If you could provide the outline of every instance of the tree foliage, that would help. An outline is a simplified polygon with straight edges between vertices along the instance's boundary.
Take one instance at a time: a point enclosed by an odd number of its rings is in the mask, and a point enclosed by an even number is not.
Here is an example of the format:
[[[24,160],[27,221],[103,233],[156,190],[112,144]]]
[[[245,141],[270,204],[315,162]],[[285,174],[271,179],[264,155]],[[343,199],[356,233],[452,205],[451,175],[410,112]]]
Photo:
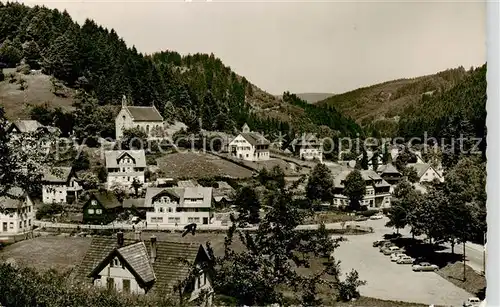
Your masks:
[[[261,207],[260,201],[255,189],[249,186],[245,186],[238,190],[236,195],[235,202],[237,207],[238,217],[238,222],[242,225],[251,224],[255,224],[259,223],[260,219],[259,211]]]
[[[310,175],[306,188],[306,195],[308,199],[313,200],[319,200],[324,202],[326,201],[331,202],[333,198],[333,177],[331,172],[326,165],[322,163],[318,163],[313,169]]]
[[[350,208],[353,210],[358,210],[362,207],[360,203],[366,193],[366,187],[365,182],[360,171],[356,169],[349,173],[345,180],[343,194],[349,198],[350,202]]]

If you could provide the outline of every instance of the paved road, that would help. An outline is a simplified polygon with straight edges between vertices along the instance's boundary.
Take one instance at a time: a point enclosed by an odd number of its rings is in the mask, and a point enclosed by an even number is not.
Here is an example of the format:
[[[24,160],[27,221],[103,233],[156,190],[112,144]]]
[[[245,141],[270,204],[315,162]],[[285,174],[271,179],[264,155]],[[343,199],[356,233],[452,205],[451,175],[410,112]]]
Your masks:
[[[341,244],[335,252],[336,259],[341,261],[341,268],[344,274],[354,268],[358,271],[360,278],[367,281],[367,285],[360,287],[360,291],[362,295],[376,298],[427,304],[435,304],[445,306],[461,306],[464,300],[472,295],[452,284],[433,272],[413,272],[410,265],[399,265],[390,261],[389,257],[381,254],[377,248],[372,247],[372,242],[380,238],[386,233],[393,233],[392,229],[383,227],[386,221],[385,220],[368,221],[361,223],[374,228],[374,233],[360,236],[347,236],[348,241]]]

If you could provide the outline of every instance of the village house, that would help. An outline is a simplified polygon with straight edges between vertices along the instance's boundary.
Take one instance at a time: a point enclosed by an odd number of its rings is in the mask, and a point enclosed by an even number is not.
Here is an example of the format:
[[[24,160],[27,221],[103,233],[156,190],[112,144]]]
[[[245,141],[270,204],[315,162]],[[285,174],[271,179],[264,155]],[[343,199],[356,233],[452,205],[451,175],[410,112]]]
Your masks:
[[[0,236],[23,233],[31,230],[35,216],[34,208],[32,200],[24,190],[15,186],[7,191],[7,195],[0,197],[0,220]]]
[[[142,184],[145,182],[146,160],[144,150],[113,150],[111,151],[105,151],[105,158],[106,168],[108,173],[107,178],[107,188],[110,189],[116,184],[131,188],[134,179]]]
[[[28,133],[35,132],[40,128],[44,126],[36,120],[17,120],[12,122],[7,130],[8,135],[9,134],[15,134]]]
[[[385,181],[382,177],[372,170],[360,170],[361,174],[366,186],[366,192],[360,206],[365,206],[369,209],[380,209],[390,207],[391,201],[390,184]],[[349,206],[349,198],[343,194],[345,181],[347,177],[353,170],[351,169],[346,170],[344,169],[334,177],[334,194],[333,205],[338,207],[343,206]]]
[[[323,157],[323,149],[321,141],[313,134],[309,133],[308,134],[304,134],[300,137],[296,138],[292,141],[290,145],[292,148],[292,152],[296,155],[301,159],[306,160],[316,160],[322,163]]]
[[[124,130],[133,128],[135,127],[143,130],[147,134],[149,138],[159,138],[163,137],[163,124],[164,120],[162,116],[155,106],[128,106],[127,99],[124,95],[122,101],[122,107],[115,120],[115,130],[116,140],[122,139]]]
[[[122,232],[118,232],[115,238],[105,237],[94,237],[87,252],[82,261],[73,272],[71,278],[76,281],[119,292],[143,295],[170,295],[174,298],[178,298],[180,292],[188,303],[200,298],[203,305],[208,306],[212,305],[213,289],[209,266],[210,258],[204,247],[200,244],[192,243],[160,241],[153,236],[148,240],[142,240],[139,231],[134,239],[125,239]],[[199,298],[203,292],[206,296]]]
[[[260,134],[256,132],[251,132],[247,124],[242,127],[242,132],[229,143],[229,147],[230,155],[237,158],[244,160],[251,161],[264,161],[269,160],[270,156],[269,148],[270,142],[265,137]]]
[[[211,206],[212,208],[212,187],[198,187],[170,188],[161,188],[149,187],[146,192],[145,202],[145,206],[154,209],[146,213],[146,221],[151,225],[156,224],[160,226],[165,225],[186,225],[191,223],[204,224],[209,224],[212,217]]]
[[[216,186],[213,190],[213,197],[216,204],[220,207],[225,207],[230,205],[234,202],[235,190],[231,185],[224,181],[217,181]]]
[[[117,198],[114,193],[107,191],[95,191],[90,194],[89,198],[86,202],[83,207],[83,222],[86,224],[108,224],[114,220],[115,220],[119,212],[123,210],[122,204]]]
[[[79,195],[82,191],[82,187],[78,184],[77,178],[71,167],[55,167],[50,169],[46,169],[43,175],[42,184],[42,200],[44,204],[59,203],[72,203],[77,200]]]
[[[402,178],[403,176],[396,168],[392,163],[389,163],[385,165],[380,165],[377,170],[377,174],[379,174],[382,178],[383,179],[391,185],[397,185]]]
[[[409,163],[406,167],[411,167],[415,169],[420,183],[425,182],[431,182],[435,180],[437,180],[440,182],[444,182],[444,177],[440,175],[436,169],[429,164],[427,163]]]

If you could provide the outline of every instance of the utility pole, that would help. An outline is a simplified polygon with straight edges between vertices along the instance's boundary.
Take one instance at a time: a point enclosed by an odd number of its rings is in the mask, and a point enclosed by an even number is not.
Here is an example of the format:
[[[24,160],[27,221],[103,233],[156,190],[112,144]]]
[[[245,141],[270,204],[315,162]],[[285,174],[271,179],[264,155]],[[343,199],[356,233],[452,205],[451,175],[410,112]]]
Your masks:
[[[463,240],[463,281],[466,281],[466,262],[465,245],[465,240]]]
[[[483,237],[483,273],[485,276],[486,272],[486,241],[487,237],[486,232],[484,232]]]

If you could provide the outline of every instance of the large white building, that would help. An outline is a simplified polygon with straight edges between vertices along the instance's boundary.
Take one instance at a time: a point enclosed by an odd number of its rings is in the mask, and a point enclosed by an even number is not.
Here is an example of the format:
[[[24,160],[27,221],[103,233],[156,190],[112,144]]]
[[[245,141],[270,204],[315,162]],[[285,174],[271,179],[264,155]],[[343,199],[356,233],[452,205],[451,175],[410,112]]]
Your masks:
[[[205,187],[198,186],[194,187],[187,187],[181,188],[177,187],[167,188],[157,188],[151,187],[146,190],[145,207],[153,207],[151,211],[146,213],[146,220],[149,225],[186,225],[191,223],[204,224],[209,224],[211,219],[212,195],[212,187]]]
[[[35,215],[33,203],[27,193],[20,188],[11,188],[7,193],[8,195],[0,197],[0,215],[0,236],[7,235],[17,234],[29,231],[32,229],[34,218],[35,220]]]
[[[361,202],[361,206],[365,206],[369,209],[380,209],[390,207],[391,201],[390,184],[385,181],[382,177],[372,170],[360,170],[361,174],[365,182],[366,188],[365,196]],[[345,195],[343,193],[346,178],[354,169],[344,169],[334,176],[334,194],[333,205],[338,206],[349,206],[349,198]]]
[[[145,183],[146,159],[144,150],[114,150],[110,151],[105,151],[105,158],[106,168],[108,173],[107,178],[107,186],[109,190],[113,185],[117,184],[130,187],[135,179],[141,183]]]
[[[232,157],[235,157],[243,160],[252,161],[264,161],[269,160],[270,156],[269,148],[270,142],[265,137],[260,134],[256,132],[251,132],[247,124],[245,124],[242,129],[242,132],[229,143],[229,151]]]
[[[406,167],[411,167],[415,169],[420,183],[425,182],[431,182],[435,180],[437,180],[440,182],[444,182],[444,177],[441,175],[439,173],[436,169],[429,164],[425,163],[409,163]]]
[[[147,134],[149,138],[162,138],[164,129],[163,124],[164,119],[155,106],[128,106],[126,97],[124,96],[122,100],[122,107],[115,120],[115,130],[116,140],[122,139],[124,130],[136,127],[143,130]]]
[[[71,167],[54,167],[45,171],[44,174],[42,188],[42,200],[44,204],[59,203],[70,203],[73,201],[78,200],[79,195],[82,191],[82,187],[78,184],[77,178]]]
[[[313,134],[304,134],[300,137],[294,139],[291,143],[292,150],[295,154],[299,156],[300,159],[309,160],[316,160],[322,163],[323,157],[323,147],[321,141]]]

